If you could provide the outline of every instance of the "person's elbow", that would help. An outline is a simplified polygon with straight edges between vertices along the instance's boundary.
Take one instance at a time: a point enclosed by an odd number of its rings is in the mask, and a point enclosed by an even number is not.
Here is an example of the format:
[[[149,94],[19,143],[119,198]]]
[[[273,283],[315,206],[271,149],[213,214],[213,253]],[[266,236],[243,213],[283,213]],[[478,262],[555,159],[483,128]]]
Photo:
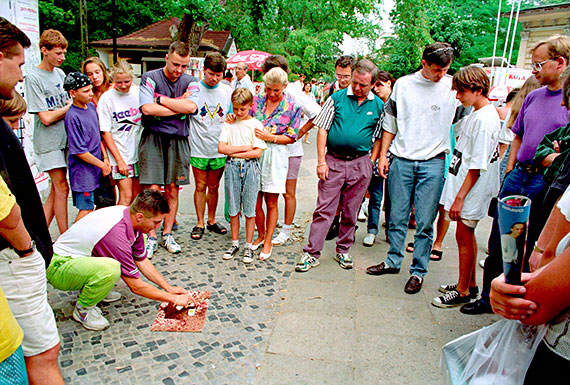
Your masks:
[[[142,113],[145,115],[153,115],[154,110],[153,109],[153,103],[146,103],[148,104],[143,104],[140,108]]]
[[[219,142],[218,145],[218,153],[225,155],[229,155],[226,147],[227,147],[226,143],[222,142]]]
[[[260,148],[256,148],[253,150],[252,157],[253,158],[257,158],[257,159],[261,157],[262,153],[263,150]]]
[[[44,126],[49,126],[55,122],[55,121],[49,111],[44,111],[42,112],[38,112],[37,114],[40,121]]]
[[[180,111],[180,113],[187,114],[193,114],[197,111],[197,107],[196,103],[190,100],[186,99],[186,100],[183,106],[182,111]]]
[[[0,222],[0,228],[10,231],[16,229],[21,220],[21,214],[19,204],[15,203],[11,210],[11,211],[8,216],[1,221]]]

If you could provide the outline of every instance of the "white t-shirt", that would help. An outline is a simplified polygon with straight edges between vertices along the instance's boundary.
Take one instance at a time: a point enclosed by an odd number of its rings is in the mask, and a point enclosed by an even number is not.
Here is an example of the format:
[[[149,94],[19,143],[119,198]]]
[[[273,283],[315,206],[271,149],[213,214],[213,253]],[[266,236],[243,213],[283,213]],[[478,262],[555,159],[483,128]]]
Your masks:
[[[227,85],[220,83],[215,87],[210,87],[199,81],[199,92],[196,100],[197,108],[196,114],[191,115],[189,120],[190,132],[190,148],[192,157],[205,158],[218,158],[226,156],[218,153],[218,143],[222,126],[224,125],[226,116],[230,109],[232,89]]]
[[[220,133],[219,142],[222,142],[232,146],[244,146],[251,145],[255,148],[267,149],[267,146],[265,142],[255,136],[255,129],[258,128],[263,130],[263,124],[258,119],[253,118],[246,120],[238,120],[233,124],[224,123]]]
[[[389,150],[395,156],[410,160],[426,160],[434,157],[442,152],[450,153],[451,148],[449,131],[454,119],[458,105],[455,97],[456,92],[451,90],[451,77],[447,76],[437,82],[425,79],[420,71],[403,77],[396,82],[393,90],[386,104],[382,128],[386,131],[395,135]]]
[[[458,138],[449,168],[449,172],[445,183],[440,202],[444,206],[445,210],[449,210],[455,199],[464,181],[469,170],[476,169],[480,170],[480,177],[468,193],[465,199],[461,214],[462,219],[475,220],[481,220],[487,215],[488,207],[492,197],[498,194],[500,182],[500,166],[498,148],[498,139],[500,131],[500,120],[495,108],[490,104],[470,114],[455,125],[454,129]]]
[[[514,134],[511,129],[506,127],[507,122],[508,122],[511,115],[511,111],[510,107],[506,115],[504,120],[502,121],[501,122],[501,132],[499,136],[499,142],[503,144],[510,144],[514,139]]]
[[[304,115],[307,120],[314,118],[320,113],[321,107],[312,96],[306,94],[292,83],[289,83],[284,92],[287,97],[297,105],[301,107]],[[297,140],[296,142],[287,145],[288,147],[288,157],[303,156],[304,152],[303,150],[302,141]],[[298,129],[301,129],[304,124],[303,122]]]
[[[111,132],[113,139],[120,154],[126,164],[133,164],[139,161],[138,148],[140,140],[141,126],[141,119],[142,115],[139,106],[139,87],[133,84],[128,93],[121,93],[115,89],[111,89],[103,94],[99,101],[97,111],[99,119],[100,131],[105,132]],[[116,167],[117,162],[113,155],[108,151],[110,163]]]

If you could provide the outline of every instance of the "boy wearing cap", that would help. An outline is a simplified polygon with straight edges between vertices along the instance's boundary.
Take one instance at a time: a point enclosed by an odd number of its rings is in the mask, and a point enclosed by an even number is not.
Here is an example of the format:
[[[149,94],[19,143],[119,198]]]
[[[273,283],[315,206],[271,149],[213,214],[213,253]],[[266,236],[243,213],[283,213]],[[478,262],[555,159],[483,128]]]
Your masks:
[[[76,222],[94,210],[94,191],[99,185],[100,172],[105,176],[110,174],[111,170],[110,163],[103,160],[97,112],[92,102],[93,95],[92,84],[87,76],[78,72],[72,72],[65,78],[64,89],[68,91],[73,100],[73,104],[65,115],[65,128],[67,133],[69,153],[68,162],[69,176],[74,206],[79,209]]]

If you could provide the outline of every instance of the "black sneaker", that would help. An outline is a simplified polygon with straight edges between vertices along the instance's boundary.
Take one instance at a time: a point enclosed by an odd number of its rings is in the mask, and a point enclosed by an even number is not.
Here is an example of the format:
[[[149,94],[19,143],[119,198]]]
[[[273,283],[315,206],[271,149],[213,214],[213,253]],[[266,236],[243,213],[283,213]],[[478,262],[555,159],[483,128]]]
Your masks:
[[[476,315],[488,313],[493,313],[491,306],[487,303],[480,299],[473,302],[468,303],[464,305],[460,308],[460,312],[464,314],[472,315]]]
[[[449,285],[441,285],[438,290],[440,292],[445,294],[452,291],[456,291],[457,287],[457,284],[451,284]],[[474,286],[476,287],[470,287],[469,290],[469,297],[473,299],[477,298],[479,293],[479,289],[478,286]]]
[[[239,250],[239,246],[235,246],[233,245],[224,253],[222,258],[225,260],[227,260],[231,259],[237,254]]]
[[[461,297],[459,291],[454,290],[447,293],[442,296],[434,298],[431,303],[434,306],[442,308],[447,308],[459,306],[467,303],[471,301],[471,299],[469,296]]]

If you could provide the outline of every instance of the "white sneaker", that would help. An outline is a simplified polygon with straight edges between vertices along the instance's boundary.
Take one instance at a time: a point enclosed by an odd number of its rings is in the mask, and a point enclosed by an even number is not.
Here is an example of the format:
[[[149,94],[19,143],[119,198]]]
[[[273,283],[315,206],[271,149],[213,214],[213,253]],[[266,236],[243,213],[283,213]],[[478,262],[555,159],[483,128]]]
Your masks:
[[[171,233],[167,233],[169,234],[163,234],[162,239],[161,245],[165,248],[166,248],[168,252],[175,254],[177,254],[181,252],[181,248],[179,244],[175,241]]]
[[[253,262],[254,257],[254,253],[252,249],[248,247],[246,247],[244,251],[244,253],[242,261],[245,264],[249,264]]]
[[[148,237],[146,242],[146,246],[145,247],[147,251],[147,259],[152,259],[154,253],[157,249],[158,242],[157,238],[153,237]]]
[[[481,259],[480,261],[479,259],[479,266],[482,268],[484,268],[485,263],[485,259]]]
[[[290,236],[285,234],[282,232],[280,232],[276,237],[272,239],[272,245],[276,245],[277,246],[282,245],[289,240]]]
[[[371,233],[367,233],[363,240],[363,245],[369,247],[373,246],[375,242],[376,235]]]
[[[96,306],[91,307],[93,308],[84,308],[84,312],[80,312],[76,305],[73,312],[73,318],[78,322],[82,324],[86,329],[91,330],[98,331],[103,330],[110,326],[109,322],[102,314],[101,310]]]
[[[357,220],[362,222],[366,221],[368,213],[368,199],[365,199],[363,203],[361,204],[357,219]]]
[[[107,295],[102,301],[102,302],[109,303],[117,301],[121,299],[122,297],[121,293],[116,291],[110,291]]]

